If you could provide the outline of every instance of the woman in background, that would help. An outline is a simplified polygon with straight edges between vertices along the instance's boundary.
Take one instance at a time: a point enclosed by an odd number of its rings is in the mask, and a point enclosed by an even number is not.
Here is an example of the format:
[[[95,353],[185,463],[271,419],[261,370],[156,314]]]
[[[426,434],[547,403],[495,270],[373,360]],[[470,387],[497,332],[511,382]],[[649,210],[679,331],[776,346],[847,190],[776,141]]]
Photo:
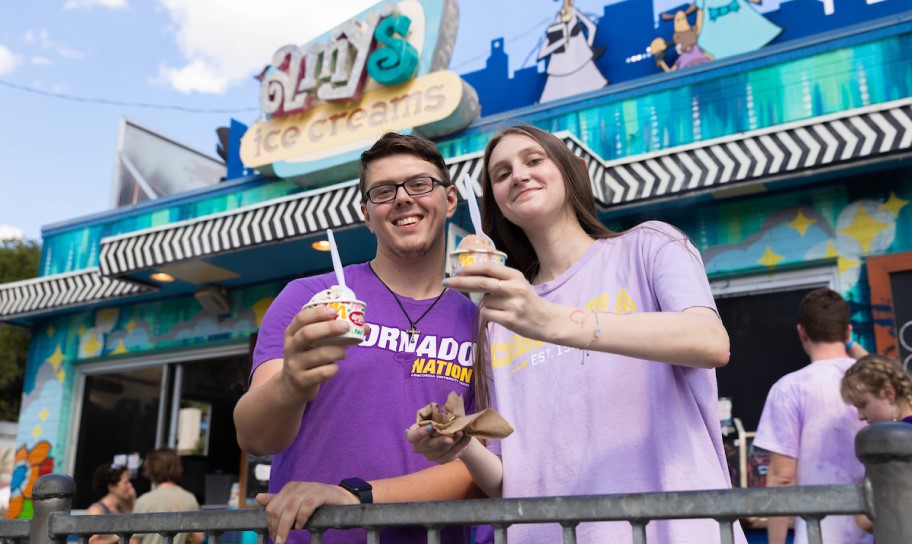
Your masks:
[[[139,513],[164,512],[177,512],[199,510],[199,505],[194,495],[179,486],[183,471],[179,456],[172,448],[160,448],[150,453],[143,462],[142,474],[153,483],[153,490],[144,494],[137,499],[134,512]],[[180,533],[174,536],[173,544],[185,544],[190,536],[199,544],[205,539],[205,534],[201,532],[194,533]],[[146,534],[132,540],[130,544],[162,544],[163,540],[160,534]]]
[[[136,499],[136,492],[130,479],[130,473],[126,466],[106,463],[98,467],[93,475],[92,486],[101,499],[89,506],[86,510],[87,515],[132,513]],[[91,535],[88,544],[97,544],[117,542],[120,536],[113,534]]]
[[[912,423],[912,379],[897,361],[878,354],[868,354],[857,360],[844,374],[841,384],[841,394],[846,403],[854,405],[858,411],[859,419],[868,423],[893,422],[901,421],[907,423]],[[869,532],[873,532],[873,524],[865,515],[860,514],[855,517],[857,524]]]

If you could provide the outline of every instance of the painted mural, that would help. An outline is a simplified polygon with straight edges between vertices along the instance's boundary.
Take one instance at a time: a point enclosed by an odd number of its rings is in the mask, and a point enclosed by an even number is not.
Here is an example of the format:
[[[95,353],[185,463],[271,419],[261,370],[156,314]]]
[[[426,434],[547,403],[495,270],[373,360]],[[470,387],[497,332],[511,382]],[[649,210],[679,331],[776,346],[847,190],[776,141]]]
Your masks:
[[[819,34],[867,22],[910,11],[906,0],[867,1],[863,0],[695,0],[689,3],[678,0],[561,0],[557,4],[543,0],[509,0],[495,3],[471,1],[460,2],[460,26],[451,67],[477,90],[484,117],[539,103],[545,103],[661,73],[688,68],[715,61],[742,58],[743,63],[751,63],[754,57],[738,57],[772,46],[798,41]],[[506,29],[501,21],[511,21]]]
[[[282,285],[270,284],[230,293],[233,310],[228,316],[216,317],[203,311],[198,302],[192,297],[77,314],[50,319],[34,329],[24,383],[10,505],[7,515],[11,518],[31,518],[31,487],[39,477],[67,464],[66,453],[76,369],[83,361],[128,354],[142,354],[180,346],[189,347],[217,342],[244,341],[258,329],[264,313]]]
[[[748,198],[663,213],[659,212],[628,219],[630,224],[657,217],[675,224],[690,235],[700,249],[710,277],[735,273],[756,274],[822,263],[835,263],[839,276],[839,284],[852,309],[853,335],[870,350],[874,347],[874,323],[864,262],[866,257],[912,251],[912,172],[906,171],[867,174],[814,188],[771,195],[753,195]],[[614,226],[620,228],[628,226],[626,221]]]

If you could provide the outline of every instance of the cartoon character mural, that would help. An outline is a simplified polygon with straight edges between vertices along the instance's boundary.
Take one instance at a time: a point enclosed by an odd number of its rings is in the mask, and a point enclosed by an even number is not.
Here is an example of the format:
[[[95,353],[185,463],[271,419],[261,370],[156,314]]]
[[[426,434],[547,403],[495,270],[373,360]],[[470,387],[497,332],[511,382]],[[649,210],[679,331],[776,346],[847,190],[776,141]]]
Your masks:
[[[655,38],[650,45],[650,50],[656,62],[657,66],[667,72],[700,64],[713,60],[713,56],[700,48],[698,41],[700,30],[700,18],[693,27],[686,17],[696,11],[696,4],[692,3],[686,10],[679,10],[674,15],[662,13],[661,18],[666,21],[674,20],[674,31],[672,39],[677,56],[672,66],[668,66],[665,53],[670,44],[660,37]]]
[[[556,16],[554,22],[547,28],[543,43],[538,56],[539,61],[548,59],[546,82],[539,101],[543,103],[602,88],[609,83],[596,66],[594,61],[603,51],[592,49],[596,31],[596,25],[590,18],[575,8],[573,0],[563,0],[563,6]]]
[[[711,54],[716,60],[759,49],[769,43],[781,33],[783,29],[765,18],[750,3],[760,4],[762,0],[696,0],[697,14],[697,27],[699,31],[698,45],[704,51]]]

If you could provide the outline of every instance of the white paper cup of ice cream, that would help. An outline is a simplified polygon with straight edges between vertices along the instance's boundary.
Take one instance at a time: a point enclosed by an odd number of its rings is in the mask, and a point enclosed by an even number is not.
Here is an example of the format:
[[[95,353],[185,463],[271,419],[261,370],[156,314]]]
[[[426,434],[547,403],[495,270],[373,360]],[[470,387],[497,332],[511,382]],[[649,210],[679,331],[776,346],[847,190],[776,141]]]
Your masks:
[[[488,250],[470,249],[468,250],[456,250],[450,253],[452,273],[455,276],[459,275],[462,267],[469,264],[490,262],[496,264],[505,265],[506,254],[500,251],[494,250]]]
[[[354,294],[351,290],[337,286],[333,286],[328,289],[317,293],[303,309],[325,306],[332,308],[336,311],[336,318],[348,322],[350,328],[345,333],[335,336],[319,339],[313,342],[314,348],[325,345],[342,346],[353,346],[363,342],[365,335],[365,317],[366,303],[355,298]]]

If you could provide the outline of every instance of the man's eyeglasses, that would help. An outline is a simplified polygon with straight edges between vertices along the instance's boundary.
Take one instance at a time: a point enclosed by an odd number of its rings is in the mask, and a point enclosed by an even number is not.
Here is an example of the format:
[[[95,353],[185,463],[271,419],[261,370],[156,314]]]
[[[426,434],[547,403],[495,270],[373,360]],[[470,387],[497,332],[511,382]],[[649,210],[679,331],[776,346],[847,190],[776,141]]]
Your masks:
[[[436,184],[446,187],[447,183],[429,176],[418,176],[401,183],[395,184],[385,184],[377,185],[366,191],[366,195],[370,201],[375,204],[382,204],[394,200],[401,186],[409,196],[417,196],[431,192]]]

